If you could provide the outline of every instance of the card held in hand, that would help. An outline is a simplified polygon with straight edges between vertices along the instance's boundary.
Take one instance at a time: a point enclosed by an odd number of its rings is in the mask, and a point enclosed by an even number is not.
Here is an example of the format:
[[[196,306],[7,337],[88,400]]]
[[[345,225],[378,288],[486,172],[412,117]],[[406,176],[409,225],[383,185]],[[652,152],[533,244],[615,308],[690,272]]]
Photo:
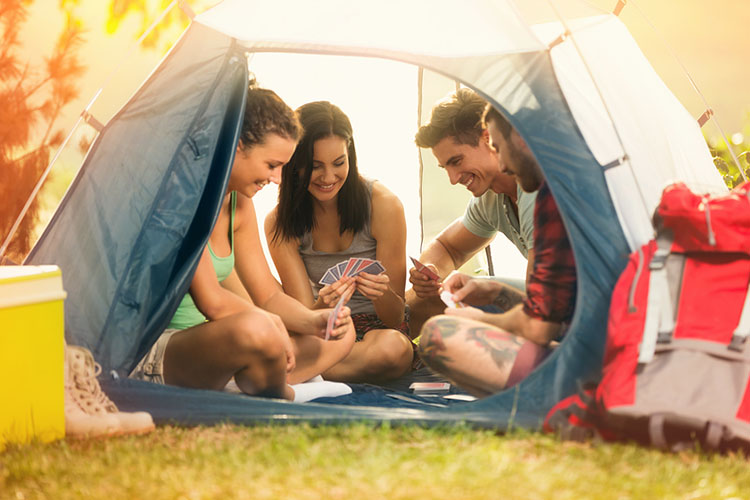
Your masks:
[[[411,261],[413,262],[414,266],[418,272],[426,275],[430,280],[440,281],[439,277],[436,273],[416,259],[410,256]]]
[[[326,341],[329,340],[331,334],[333,330],[338,316],[340,311],[344,304],[345,295],[342,295],[339,299],[330,315],[329,315],[326,329],[325,338]]]

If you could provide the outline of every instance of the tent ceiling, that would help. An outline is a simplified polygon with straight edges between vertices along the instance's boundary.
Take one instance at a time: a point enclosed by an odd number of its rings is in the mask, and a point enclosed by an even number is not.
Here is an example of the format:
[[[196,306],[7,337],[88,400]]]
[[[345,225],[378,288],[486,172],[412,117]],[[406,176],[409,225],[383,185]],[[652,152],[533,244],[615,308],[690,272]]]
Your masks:
[[[196,17],[196,21],[238,39],[253,47],[259,44],[267,50],[281,50],[291,45],[297,49],[339,52],[377,52],[397,52],[447,58],[480,56],[545,50],[545,46],[537,39],[510,0],[493,0],[458,2],[451,0],[380,0],[376,2],[367,2],[344,0],[328,0],[324,2],[281,0],[270,2],[248,2],[244,0],[226,0],[217,6]]]

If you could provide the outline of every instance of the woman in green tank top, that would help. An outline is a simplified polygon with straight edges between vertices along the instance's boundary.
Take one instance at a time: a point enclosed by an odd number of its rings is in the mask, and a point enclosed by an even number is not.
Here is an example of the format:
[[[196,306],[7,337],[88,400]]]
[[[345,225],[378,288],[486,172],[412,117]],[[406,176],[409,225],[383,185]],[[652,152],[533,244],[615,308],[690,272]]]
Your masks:
[[[305,381],[330,368],[348,355],[354,342],[354,332],[348,308],[342,308],[328,342],[323,338],[331,309],[312,311],[284,293],[271,273],[262,250],[252,197],[269,182],[279,183],[282,168],[293,154],[300,132],[300,125],[293,111],[272,91],[258,88],[251,84],[248,90],[244,120],[224,200],[208,244],[201,257],[189,289],[165,332],[133,371],[132,377],[180,386],[222,390],[231,379],[246,394],[292,399],[295,391],[288,385]]]

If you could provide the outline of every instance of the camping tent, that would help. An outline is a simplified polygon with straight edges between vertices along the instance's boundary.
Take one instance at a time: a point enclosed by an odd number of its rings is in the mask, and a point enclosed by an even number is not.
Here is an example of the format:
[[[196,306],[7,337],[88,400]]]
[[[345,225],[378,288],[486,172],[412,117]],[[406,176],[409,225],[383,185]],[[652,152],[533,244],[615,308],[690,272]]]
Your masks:
[[[317,2],[229,0],[196,17],[178,43],[124,107],[104,126],[91,148],[78,175],[26,263],[60,265],[68,295],[65,308],[67,341],[89,347],[106,372],[125,375],[156,339],[186,291],[225,190],[241,118],[247,73],[246,53],[267,52],[317,53],[385,58],[412,64],[473,88],[504,113],[523,136],[542,167],[565,222],[577,262],[578,296],[574,318],[560,347],[538,369],[516,387],[483,400],[446,408],[402,409],[291,403],[122,381],[109,382],[108,390],[126,410],[130,401],[140,401],[159,418],[188,422],[288,420],[344,421],[368,418],[401,422],[463,421],[503,429],[510,423],[536,429],[550,406],[576,389],[577,382],[595,377],[600,370],[610,293],[630,251],[652,236],[650,216],[662,189],[671,179],[713,189],[723,188],[697,124],[656,75],[616,15],[596,11],[581,1],[427,0],[361,2],[322,0]]]

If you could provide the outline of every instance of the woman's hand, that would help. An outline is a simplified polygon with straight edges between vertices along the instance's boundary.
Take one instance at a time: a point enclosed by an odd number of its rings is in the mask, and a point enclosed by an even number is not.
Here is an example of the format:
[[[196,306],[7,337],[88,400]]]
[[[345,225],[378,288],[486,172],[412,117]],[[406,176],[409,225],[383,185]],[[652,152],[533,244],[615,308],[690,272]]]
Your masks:
[[[342,296],[348,296],[344,299],[344,303],[348,302],[356,289],[355,277],[346,276],[329,285],[324,286],[319,293],[319,299],[325,307],[332,308]]]
[[[338,316],[335,321],[334,326],[330,334],[329,340],[338,340],[344,337],[349,330],[353,328],[353,322],[351,318],[351,311],[347,306],[343,306],[339,311]],[[326,331],[329,317],[332,313],[334,309],[321,309],[313,311],[315,318],[315,322],[317,329],[317,337],[326,338]]]
[[[491,304],[499,294],[503,287],[501,283],[486,279],[473,278],[465,274],[454,271],[443,283],[442,289],[450,292],[454,301],[468,304],[476,306]]]
[[[390,290],[390,279],[386,273],[376,275],[362,272],[356,276],[356,289],[364,296],[373,301],[376,301],[382,297],[386,292]]]

